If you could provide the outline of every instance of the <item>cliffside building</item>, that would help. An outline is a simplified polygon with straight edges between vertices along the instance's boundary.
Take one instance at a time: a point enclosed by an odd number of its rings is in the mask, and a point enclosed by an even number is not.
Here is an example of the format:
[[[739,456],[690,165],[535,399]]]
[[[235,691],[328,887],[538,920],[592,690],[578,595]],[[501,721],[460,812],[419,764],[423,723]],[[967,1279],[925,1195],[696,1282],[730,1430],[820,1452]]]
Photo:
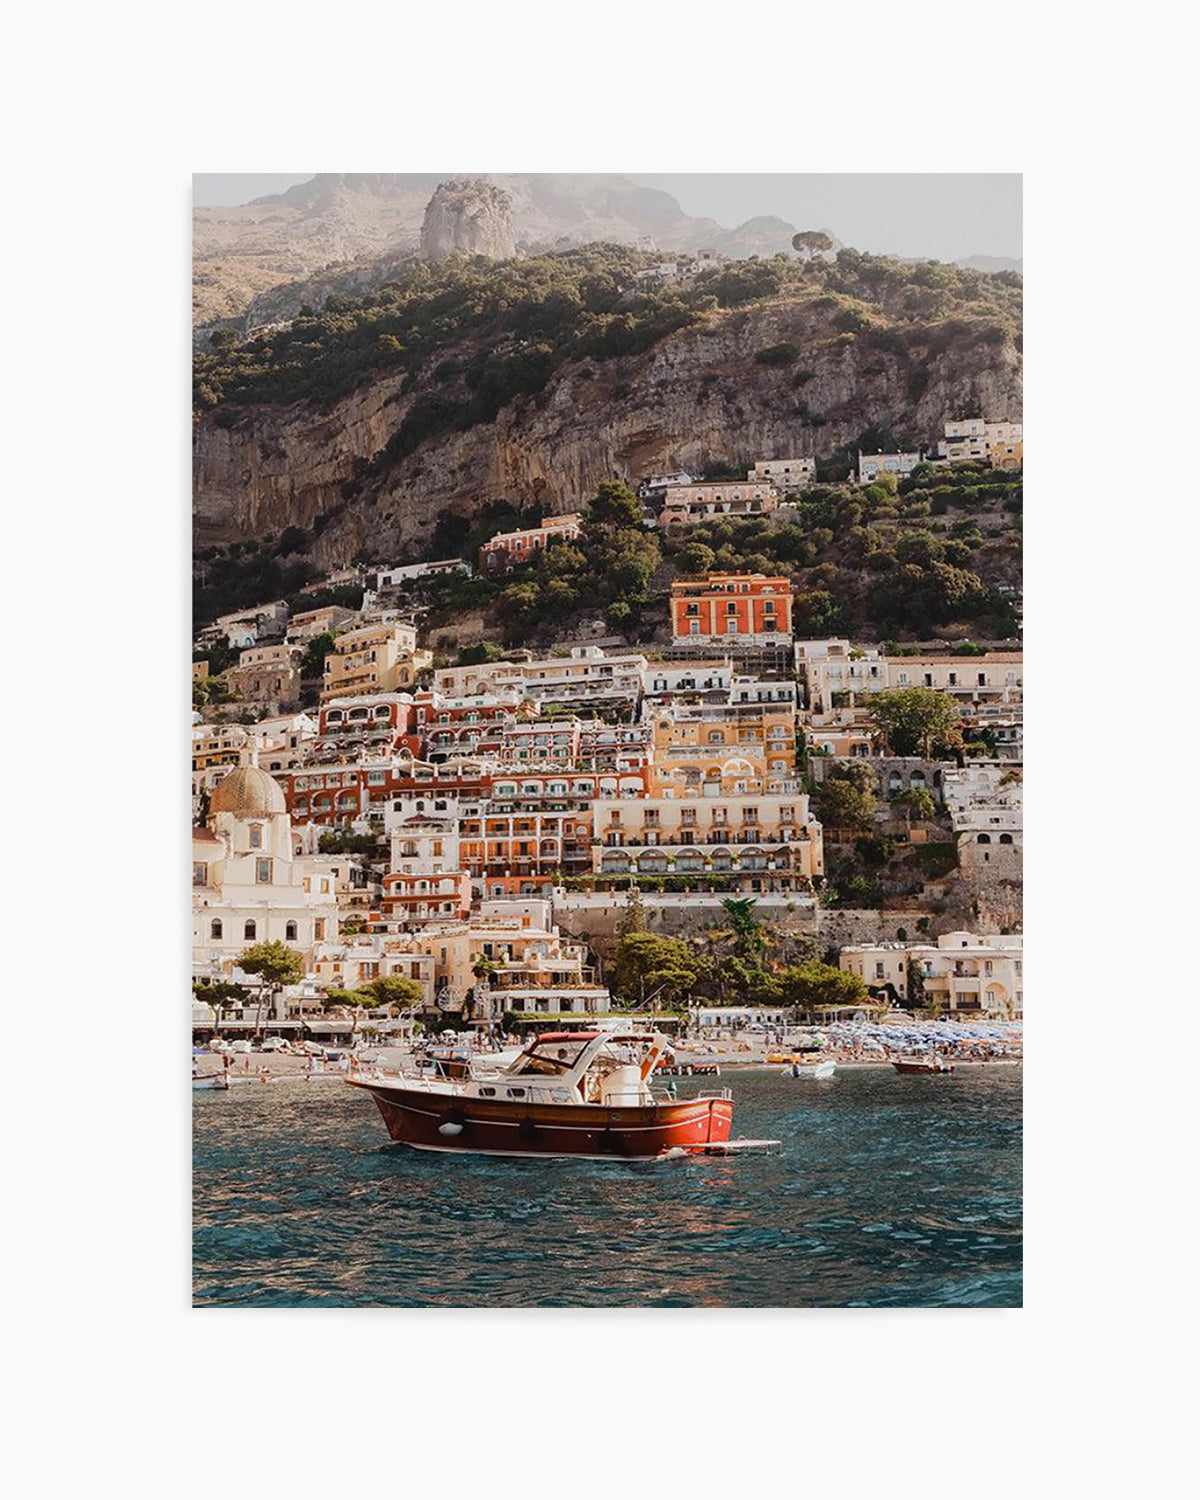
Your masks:
[[[663,507],[658,524],[664,529],[692,524],[719,516],[752,516],[769,514],[779,509],[780,497],[774,485],[767,482],[715,482],[673,486],[664,491]]]
[[[538,527],[498,534],[480,547],[480,567],[485,573],[494,574],[528,561],[539,551],[543,550],[553,541],[572,541],[580,535],[581,517],[577,512],[565,515],[545,518]]]
[[[676,581],[671,588],[672,639],[678,644],[718,643],[723,650],[737,650],[743,645],[792,645],[792,587],[788,577],[757,574],[711,574],[706,579]]]
[[[417,634],[415,625],[395,622],[388,624],[368,625],[345,633],[337,639],[336,648],[326,657],[321,698],[323,704],[339,697],[396,692],[412,688],[420,671],[432,663],[430,652],[417,650]]]
[[[748,472],[748,481],[771,484],[782,496],[797,491],[815,483],[815,458],[785,458],[757,461]]]
[[[968,459],[983,459],[994,468],[1021,469],[1023,462],[1023,424],[1019,422],[988,422],[981,419],[966,419],[945,422],[945,437],[938,446],[939,457],[950,462]]]

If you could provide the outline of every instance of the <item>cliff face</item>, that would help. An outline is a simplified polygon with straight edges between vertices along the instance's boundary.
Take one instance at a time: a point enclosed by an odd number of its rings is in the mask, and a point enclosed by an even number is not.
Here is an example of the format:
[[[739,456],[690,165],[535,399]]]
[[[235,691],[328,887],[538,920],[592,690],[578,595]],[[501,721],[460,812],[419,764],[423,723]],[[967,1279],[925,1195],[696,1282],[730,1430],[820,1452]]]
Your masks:
[[[812,304],[785,301],[714,314],[703,323],[667,337],[645,354],[597,363],[585,361],[564,366],[538,398],[517,398],[492,423],[431,440],[388,468],[371,466],[425,386],[400,394],[401,376],[374,382],[322,413],[305,404],[205,414],[195,432],[195,528],[199,545],[322,525],[309,553],[319,566],[347,561],[361,551],[382,559],[425,541],[445,509],[471,516],[490,500],[539,501],[555,512],[574,510],[606,479],[682,467],[696,473],[712,463],[748,464],[761,457],[827,455],[873,426],[890,428],[910,442],[934,443],[946,418],[974,411],[991,420],[1020,418],[1022,361],[1011,343],[964,342],[922,359],[885,351],[858,337],[834,338],[815,326]],[[754,354],[786,342],[799,346],[798,358],[781,367],[761,363]]]
[[[513,228],[512,199],[505,190],[481,179],[449,181],[440,185],[427,206],[420,236],[421,255],[427,260],[436,261],[455,253],[484,256],[496,260],[512,258],[516,252]]]

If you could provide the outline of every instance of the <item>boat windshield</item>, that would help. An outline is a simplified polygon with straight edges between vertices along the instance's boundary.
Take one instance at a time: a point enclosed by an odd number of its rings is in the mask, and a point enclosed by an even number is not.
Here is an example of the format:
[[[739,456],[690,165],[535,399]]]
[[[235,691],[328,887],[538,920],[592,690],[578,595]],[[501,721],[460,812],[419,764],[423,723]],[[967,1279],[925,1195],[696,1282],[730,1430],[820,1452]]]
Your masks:
[[[537,1044],[532,1047],[520,1058],[514,1071],[519,1075],[538,1074],[559,1074],[570,1072],[588,1043],[557,1042]]]

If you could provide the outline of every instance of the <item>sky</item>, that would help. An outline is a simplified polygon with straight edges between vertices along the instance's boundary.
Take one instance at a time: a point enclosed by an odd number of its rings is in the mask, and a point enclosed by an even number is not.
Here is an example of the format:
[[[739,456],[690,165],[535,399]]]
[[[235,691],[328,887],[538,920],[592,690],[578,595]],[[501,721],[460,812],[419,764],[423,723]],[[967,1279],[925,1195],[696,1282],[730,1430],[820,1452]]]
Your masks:
[[[869,252],[953,260],[977,254],[1018,258],[1022,255],[1021,175],[1017,174],[629,174],[636,182],[669,191],[689,215],[711,218],[730,228],[752,217],[770,215],[785,219],[801,229],[827,229],[845,243]],[[229,206],[280,191],[315,174],[198,174],[193,178],[197,206]]]

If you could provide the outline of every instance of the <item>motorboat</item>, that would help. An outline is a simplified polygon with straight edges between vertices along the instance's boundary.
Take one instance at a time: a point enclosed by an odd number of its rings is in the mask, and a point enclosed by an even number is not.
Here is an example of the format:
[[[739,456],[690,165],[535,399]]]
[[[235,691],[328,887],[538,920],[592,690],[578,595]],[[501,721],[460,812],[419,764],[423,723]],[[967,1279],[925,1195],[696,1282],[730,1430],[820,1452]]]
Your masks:
[[[938,1056],[934,1055],[924,1058],[909,1058],[893,1059],[892,1065],[897,1072],[909,1074],[949,1074],[954,1072],[954,1064]]]
[[[230,1086],[230,1081],[226,1073],[192,1076],[192,1087],[193,1091],[208,1090],[228,1090]]]
[[[651,1160],[730,1148],[733,1106],[729,1089],[680,1100],[650,1086],[655,1067],[669,1042],[657,1031],[617,1030],[544,1033],[535,1037],[509,1062],[478,1058],[465,1074],[398,1072],[353,1061],[345,1082],[372,1095],[393,1141],[422,1150],[504,1156],[573,1157],[592,1159]]]
[[[795,1078],[805,1077],[820,1080],[826,1080],[834,1076],[836,1069],[836,1062],[832,1059],[823,1061],[815,1065],[803,1064],[797,1059],[793,1059],[791,1065],[791,1075]]]

